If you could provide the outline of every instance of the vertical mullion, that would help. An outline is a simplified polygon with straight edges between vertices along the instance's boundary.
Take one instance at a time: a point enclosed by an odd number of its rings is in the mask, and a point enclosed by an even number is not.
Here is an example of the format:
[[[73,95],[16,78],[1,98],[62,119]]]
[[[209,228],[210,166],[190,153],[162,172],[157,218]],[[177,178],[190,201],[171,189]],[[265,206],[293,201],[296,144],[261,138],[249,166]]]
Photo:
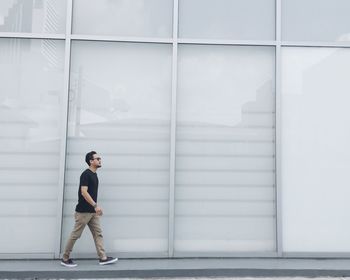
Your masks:
[[[175,208],[175,179],[176,157],[175,149],[176,147],[176,107],[177,79],[177,60],[178,44],[177,40],[178,32],[178,0],[174,0],[173,13],[173,37],[172,64],[172,80],[171,103],[171,116],[170,139],[170,168],[169,201],[168,242],[168,256],[173,258],[174,252],[174,248]]]
[[[55,248],[54,257],[59,259],[60,255],[62,235],[62,224],[64,192],[65,175],[66,155],[67,132],[68,122],[68,113],[69,91],[70,60],[71,38],[72,14],[72,10],[73,0],[67,0],[66,21],[65,46],[64,76],[64,82],[62,104],[62,123],[61,135],[60,152],[59,177],[58,187],[59,189],[58,193],[57,210],[57,225],[55,244]]]
[[[276,176],[275,180],[276,188],[276,235],[277,255],[281,258],[283,254],[282,233],[282,206],[281,201],[282,197],[282,193],[281,177],[282,173],[281,168],[282,164],[281,145],[281,93],[281,35],[282,25],[281,16],[282,8],[281,10],[282,0],[276,0],[276,38],[275,71],[276,95],[275,106],[276,116],[275,147],[275,153],[276,157],[275,160]]]

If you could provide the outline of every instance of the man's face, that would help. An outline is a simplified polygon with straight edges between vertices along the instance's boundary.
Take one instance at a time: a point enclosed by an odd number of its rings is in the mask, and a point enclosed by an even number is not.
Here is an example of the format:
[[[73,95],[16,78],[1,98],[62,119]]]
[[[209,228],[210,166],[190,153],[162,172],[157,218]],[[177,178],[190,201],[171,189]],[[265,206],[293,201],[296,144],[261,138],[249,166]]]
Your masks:
[[[90,161],[92,167],[99,168],[102,166],[101,163],[101,158],[98,154],[94,154],[93,156],[93,160]]]

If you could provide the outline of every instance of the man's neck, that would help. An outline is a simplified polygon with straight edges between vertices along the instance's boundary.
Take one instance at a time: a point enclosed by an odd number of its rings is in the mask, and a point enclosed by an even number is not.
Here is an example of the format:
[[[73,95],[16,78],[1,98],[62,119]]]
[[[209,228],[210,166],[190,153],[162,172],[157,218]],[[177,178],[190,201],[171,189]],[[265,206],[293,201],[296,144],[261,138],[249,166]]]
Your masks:
[[[90,166],[89,168],[92,172],[96,173],[97,168],[95,167]]]

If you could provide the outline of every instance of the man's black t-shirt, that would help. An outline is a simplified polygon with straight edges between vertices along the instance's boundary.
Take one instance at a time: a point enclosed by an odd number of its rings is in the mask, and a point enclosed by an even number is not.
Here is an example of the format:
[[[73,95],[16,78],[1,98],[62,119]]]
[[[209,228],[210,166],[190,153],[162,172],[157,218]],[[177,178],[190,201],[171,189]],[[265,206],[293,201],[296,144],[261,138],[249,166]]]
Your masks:
[[[97,174],[93,172],[89,169],[87,169],[81,174],[80,178],[80,182],[78,192],[78,203],[76,207],[76,212],[90,213],[94,213],[95,212],[94,207],[87,202],[84,198],[81,193],[81,186],[87,186],[88,188],[88,192],[94,201],[97,202],[98,186],[98,179]]]

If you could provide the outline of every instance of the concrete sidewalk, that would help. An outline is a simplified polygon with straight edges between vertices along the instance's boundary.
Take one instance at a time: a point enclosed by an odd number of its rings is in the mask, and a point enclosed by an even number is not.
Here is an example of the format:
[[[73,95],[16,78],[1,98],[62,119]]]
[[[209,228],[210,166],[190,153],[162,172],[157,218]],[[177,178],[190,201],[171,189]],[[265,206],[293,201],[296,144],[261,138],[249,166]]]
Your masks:
[[[0,279],[13,278],[27,278],[31,279],[50,278],[135,278],[166,277],[350,277],[350,259],[300,259],[246,258],[242,259],[238,258],[205,258],[197,259],[189,258],[187,259],[121,259],[115,264],[104,266],[100,266],[96,260],[75,260],[78,265],[76,268],[68,268],[61,266],[59,260],[4,260],[0,261]]]

